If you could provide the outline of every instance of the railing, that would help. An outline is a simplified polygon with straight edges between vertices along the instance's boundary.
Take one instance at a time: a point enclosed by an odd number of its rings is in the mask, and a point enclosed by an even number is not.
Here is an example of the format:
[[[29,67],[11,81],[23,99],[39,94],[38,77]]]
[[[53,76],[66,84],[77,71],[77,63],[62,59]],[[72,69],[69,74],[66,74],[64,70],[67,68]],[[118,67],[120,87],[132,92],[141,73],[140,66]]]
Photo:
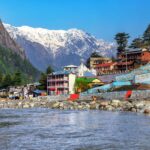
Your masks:
[[[48,79],[48,82],[52,82],[53,80],[53,82],[58,81],[68,81],[69,78],[65,77],[63,78],[58,78],[52,79]]]
[[[56,88],[54,89],[59,88],[68,88],[68,85],[49,85],[48,88]]]

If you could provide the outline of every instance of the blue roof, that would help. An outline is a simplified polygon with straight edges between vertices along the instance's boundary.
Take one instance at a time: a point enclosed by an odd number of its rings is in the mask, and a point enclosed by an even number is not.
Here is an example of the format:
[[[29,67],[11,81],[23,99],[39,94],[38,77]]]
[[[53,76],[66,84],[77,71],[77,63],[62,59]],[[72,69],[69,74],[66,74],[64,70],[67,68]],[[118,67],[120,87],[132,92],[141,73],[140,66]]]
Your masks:
[[[61,70],[63,71],[58,71],[51,73],[54,75],[65,75],[63,74],[67,75],[73,72],[69,70]]]
[[[128,52],[133,52],[142,51],[142,49],[140,48],[129,48],[125,51]]]
[[[96,76],[90,72],[89,73],[88,71],[84,73],[84,76],[87,77],[91,77]]]
[[[43,92],[44,92],[46,91],[38,90],[39,89],[35,90],[34,89],[33,93],[40,94]]]

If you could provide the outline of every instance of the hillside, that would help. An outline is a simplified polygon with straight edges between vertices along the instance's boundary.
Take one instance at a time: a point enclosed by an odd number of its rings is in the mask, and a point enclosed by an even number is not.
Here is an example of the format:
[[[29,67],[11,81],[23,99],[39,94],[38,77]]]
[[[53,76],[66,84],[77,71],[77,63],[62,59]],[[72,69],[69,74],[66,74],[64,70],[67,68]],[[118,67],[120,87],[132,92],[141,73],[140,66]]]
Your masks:
[[[25,54],[23,49],[11,38],[9,34],[6,30],[1,21],[0,22],[0,72],[2,72],[4,74],[10,74],[14,73],[14,72],[19,70],[22,74],[24,82],[35,81],[38,77],[40,73],[37,69],[36,70],[28,60]]]
[[[27,59],[22,59],[21,56],[20,56],[16,53],[14,53],[11,49],[5,48],[1,46],[0,47],[0,71],[4,74],[9,74],[7,73],[11,74],[14,73],[14,72],[19,70],[22,74],[24,79],[23,80],[24,82],[28,82],[37,80],[37,79],[39,75],[39,71],[32,66]]]
[[[7,48],[11,49],[12,51],[16,53],[22,57],[22,59],[26,59],[24,58],[26,57],[23,49],[12,39],[7,31],[3,25],[2,21],[0,19],[0,45]]]

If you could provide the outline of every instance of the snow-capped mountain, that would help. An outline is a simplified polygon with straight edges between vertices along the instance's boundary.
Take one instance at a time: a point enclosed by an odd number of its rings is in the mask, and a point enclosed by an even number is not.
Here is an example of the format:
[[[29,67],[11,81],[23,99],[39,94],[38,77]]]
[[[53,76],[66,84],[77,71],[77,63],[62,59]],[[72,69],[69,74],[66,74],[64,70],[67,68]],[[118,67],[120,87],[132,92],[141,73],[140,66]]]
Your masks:
[[[115,45],[112,43],[105,42],[104,40],[98,40],[93,36],[81,30],[76,29],[62,30],[51,30],[40,28],[33,28],[28,26],[16,27],[12,26],[8,24],[4,24],[4,25],[6,29],[9,33],[12,38],[25,50],[26,55],[32,64],[36,67],[41,70],[45,70],[45,68],[49,65],[51,65],[56,68],[59,68],[65,65],[72,64],[79,65],[80,63],[81,57],[84,61],[85,60],[89,57],[91,53],[96,51],[100,53],[102,55],[108,56],[112,56],[112,54],[115,54],[114,49]]]

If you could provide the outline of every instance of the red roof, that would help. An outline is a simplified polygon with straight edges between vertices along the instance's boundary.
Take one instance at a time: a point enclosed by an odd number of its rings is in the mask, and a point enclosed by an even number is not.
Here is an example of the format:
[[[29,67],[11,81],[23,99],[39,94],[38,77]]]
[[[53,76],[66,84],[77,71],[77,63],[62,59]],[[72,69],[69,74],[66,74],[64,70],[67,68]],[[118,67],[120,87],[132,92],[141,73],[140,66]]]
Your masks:
[[[112,62],[110,63],[105,63],[96,65],[96,67],[109,67],[114,64],[116,64]]]

